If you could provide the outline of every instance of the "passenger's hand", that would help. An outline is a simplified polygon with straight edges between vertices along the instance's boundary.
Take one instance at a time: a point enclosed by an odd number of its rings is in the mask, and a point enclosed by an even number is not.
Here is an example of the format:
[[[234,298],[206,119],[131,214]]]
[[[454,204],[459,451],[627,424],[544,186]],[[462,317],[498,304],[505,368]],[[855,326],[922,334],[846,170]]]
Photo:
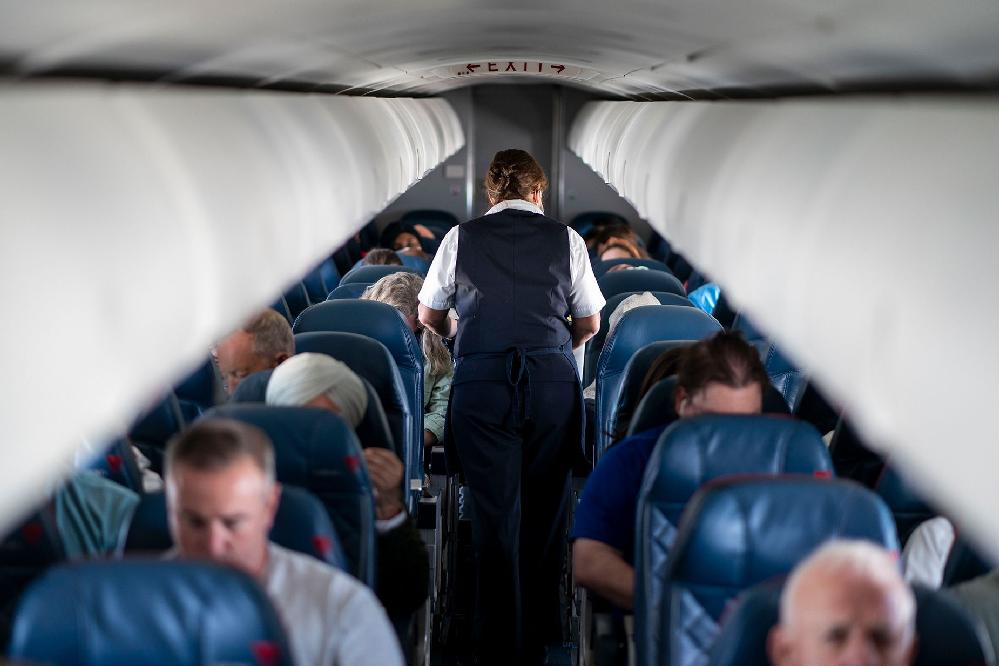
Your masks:
[[[401,486],[403,478],[403,464],[396,455],[387,449],[379,448],[367,448],[363,450],[376,501],[376,516],[378,520],[385,520],[393,517],[404,509],[401,494]]]
[[[425,226],[421,224],[417,224],[413,226],[414,230],[422,237],[430,239],[435,239],[435,235],[430,229]]]

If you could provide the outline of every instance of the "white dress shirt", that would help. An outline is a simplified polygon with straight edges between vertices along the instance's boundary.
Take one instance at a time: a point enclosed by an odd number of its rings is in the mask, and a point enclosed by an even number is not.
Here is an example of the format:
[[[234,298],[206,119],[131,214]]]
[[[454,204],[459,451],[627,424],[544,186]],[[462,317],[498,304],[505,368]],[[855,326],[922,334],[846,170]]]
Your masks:
[[[591,316],[600,312],[606,302],[598,286],[592,270],[585,242],[575,230],[567,227],[570,256],[570,293],[568,298],[571,316],[578,318]],[[454,306],[455,276],[459,227],[454,227],[445,236],[429,269],[419,296],[419,301],[426,307],[436,310],[446,310]],[[486,216],[508,209],[521,210],[543,215],[542,209],[534,204],[525,200],[504,200],[490,208]]]
[[[297,666],[352,666],[356,665],[387,666],[403,666],[403,658],[394,632],[385,612],[372,591],[349,575],[310,557],[271,543],[268,547],[268,564],[264,587],[282,622]]]

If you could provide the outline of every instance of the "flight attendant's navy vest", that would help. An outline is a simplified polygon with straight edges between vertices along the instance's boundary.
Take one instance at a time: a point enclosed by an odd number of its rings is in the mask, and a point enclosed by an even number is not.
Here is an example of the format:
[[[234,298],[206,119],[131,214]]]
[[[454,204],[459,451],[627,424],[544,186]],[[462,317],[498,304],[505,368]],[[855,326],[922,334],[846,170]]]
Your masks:
[[[459,317],[455,348],[455,357],[483,354],[497,354],[516,349],[525,350],[560,347],[570,342],[571,336],[567,315],[569,311],[568,299],[571,289],[570,253],[566,226],[555,220],[531,212],[509,209],[463,223],[459,228],[457,250],[455,307]]]

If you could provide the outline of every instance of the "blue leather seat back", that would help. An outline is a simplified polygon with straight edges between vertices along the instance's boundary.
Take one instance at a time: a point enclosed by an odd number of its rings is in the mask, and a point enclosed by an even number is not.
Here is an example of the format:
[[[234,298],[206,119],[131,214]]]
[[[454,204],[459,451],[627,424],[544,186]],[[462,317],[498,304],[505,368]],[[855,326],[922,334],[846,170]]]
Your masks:
[[[649,270],[663,271],[672,274],[666,264],[655,259],[621,258],[620,259],[600,260],[593,263],[593,271],[596,278],[599,278],[608,273],[609,269],[618,265],[626,265],[634,267],[642,267]]]
[[[946,588],[966,582],[988,573],[996,568],[996,564],[989,558],[984,556],[964,537],[957,533],[948,555],[944,569],[941,586]]]
[[[80,666],[140,664],[151,666],[235,663],[252,664],[291,664],[291,654],[278,617],[262,589],[249,576],[230,568],[203,563],[168,561],[98,561],[57,567],[38,580],[26,593],[18,609],[9,650],[11,659],[61,665],[76,664]]]
[[[276,407],[248,404],[220,406],[207,413],[206,417],[215,416],[234,419],[257,426],[267,433],[274,445],[277,479],[283,484],[304,487],[323,503],[341,541],[348,571],[369,585],[373,584],[375,568],[375,546],[374,507],[370,484],[360,445],[349,425],[332,413],[318,408],[298,407]]]
[[[24,589],[48,568],[67,559],[59,535],[51,502],[16,526],[0,542],[0,645],[6,644],[16,604]]]
[[[387,448],[393,451],[401,460],[405,458],[405,452],[401,447],[405,411],[399,412],[397,407],[393,413],[394,419],[391,423],[384,410],[378,393],[364,376],[360,376],[367,395],[367,406],[361,421],[354,430],[363,448],[374,447]],[[247,403],[265,403],[267,386],[273,370],[270,369],[251,374],[240,383],[230,399],[230,404]],[[407,409],[401,389],[399,395],[393,402],[396,406],[402,405]],[[373,342],[365,337],[365,342]]]
[[[421,257],[403,253],[399,254],[399,256],[404,267],[409,269],[422,275],[425,275],[429,268],[430,264],[427,260]]]
[[[642,306],[629,311],[620,320],[615,330],[607,340],[600,355],[596,375],[597,387],[595,413],[595,455],[597,459],[611,442],[611,416],[619,401],[625,368],[632,355],[646,345],[656,341],[701,340],[722,331],[721,326],[711,317],[693,307],[661,305],[657,306]]]
[[[135,455],[129,442],[125,439],[120,438],[113,441],[104,452],[93,459],[88,467],[108,479],[122,486],[141,494],[143,491],[142,474]]]
[[[623,435],[640,400],[639,394],[647,374],[652,364],[665,352],[672,349],[689,346],[694,341],[684,340],[655,342],[644,346],[634,353],[627,363],[623,373],[620,394],[617,404],[613,407],[607,423],[609,429],[612,434],[612,442],[619,440],[618,434]]]
[[[284,547],[313,557],[339,569],[346,570],[346,562],[341,543],[325,508],[317,498],[305,489],[289,485],[282,487],[279,506],[269,536],[270,540]],[[125,546],[126,552],[138,552],[153,553],[169,550],[173,545],[169,529],[165,494],[160,492],[146,494],[142,497],[131,522]]]
[[[887,507],[874,493],[852,482],[799,476],[720,479],[700,489],[686,506],[672,548],[668,547],[665,512],[656,507],[662,488],[657,482],[658,461],[650,466],[639,497],[636,530],[636,638],[640,664],[681,663],[703,663],[719,632],[718,622],[729,602],[745,589],[776,576],[787,575],[797,563],[830,538],[867,539],[897,552],[898,546],[893,520]]]
[[[270,308],[276,311],[284,317],[289,323],[290,326],[294,320],[291,310],[283,295],[271,305]]]
[[[670,273],[653,270],[624,270],[606,274],[598,279],[598,285],[606,300],[620,293],[650,291],[654,292],[661,291],[675,294],[686,297],[686,293],[681,282]]]
[[[351,283],[349,284],[342,284],[331,291],[326,299],[330,301],[352,299],[359,299],[370,285],[369,283]]]
[[[832,461],[821,435],[809,424],[785,417],[757,415],[704,415],[677,421],[662,434],[647,467],[645,480],[646,510],[655,513],[650,518],[658,533],[658,544],[668,549],[674,537],[682,511],[696,491],[706,483],[724,476],[740,474],[816,474],[823,477],[831,477],[833,473]]]
[[[335,263],[331,257],[322,262],[305,276],[302,281],[311,302],[315,303],[324,301],[329,293],[339,285],[340,274]]]
[[[408,456],[403,459],[410,482],[422,488],[423,472],[423,353],[418,341],[397,310],[388,304],[366,300],[325,301],[313,306],[301,314],[293,329],[295,333],[320,332],[344,332],[367,336],[382,343],[389,351],[395,361],[402,380],[411,415],[408,436],[402,444]],[[414,509],[414,504],[418,491],[413,491],[410,496],[410,509]]]
[[[188,420],[192,420],[189,415],[195,416],[215,405],[216,385],[216,375],[211,358],[209,358],[176,386],[174,392],[180,404],[182,412]]]
[[[762,362],[771,382],[784,398],[790,409],[795,412],[800,403],[807,385],[807,379],[804,373],[791,364],[789,360],[781,353],[775,345],[766,340],[754,340],[750,342],[758,351]]]
[[[677,381],[676,375],[662,380],[652,387],[636,407],[628,425],[627,436],[657,427],[668,426],[679,419],[675,409],[674,393]],[[790,416],[790,411],[783,397],[771,384],[764,388],[762,407],[762,414]]]
[[[355,283],[360,283],[368,285],[373,284],[382,278],[388,275],[400,272],[416,272],[412,269],[405,266],[381,265],[362,265],[351,269],[341,280],[340,284],[343,285]]]
[[[620,304],[624,300],[630,296],[642,293],[643,292],[625,292],[609,298],[601,311],[600,328],[591,340],[587,342],[584,373],[584,386],[588,386],[595,378],[597,365],[601,351],[606,341],[609,330],[609,324],[610,316]],[[650,293],[664,305],[672,305],[693,306],[686,298],[673,293],[660,291]]]
[[[326,354],[343,362],[369,385],[377,396],[382,420],[387,426],[391,440],[382,446],[393,449],[402,460],[406,460],[409,455],[404,446],[412,430],[413,416],[402,377],[389,350],[376,339],[355,333],[335,332],[311,332],[295,334],[295,347],[298,352],[310,352]],[[361,428],[365,425],[363,421],[356,430],[363,446],[370,446],[385,441],[384,436],[379,436],[374,426]],[[373,406],[369,398],[369,411]]]
[[[974,619],[943,592],[915,587],[916,607],[916,634],[918,638],[915,666],[977,666],[994,663],[993,651],[987,637],[981,634]],[[724,619],[720,634],[711,652],[709,662],[710,666],[769,666],[767,643],[769,632],[779,621],[779,599],[783,588],[781,580],[757,585],[740,595],[731,613]]]
[[[129,431],[129,438],[133,441],[140,444],[149,445],[156,448],[163,449],[171,437],[182,429],[186,424],[178,401],[175,395],[171,392],[139,418]]]
[[[905,480],[894,466],[888,464],[883,470],[874,488],[875,492],[882,498],[893,514],[896,524],[900,543],[904,543],[919,524],[934,517],[936,513],[933,509],[911,485]]]
[[[311,304],[307,291],[303,283],[299,282],[291,285],[283,295],[284,300],[288,307],[292,318],[293,319]]]

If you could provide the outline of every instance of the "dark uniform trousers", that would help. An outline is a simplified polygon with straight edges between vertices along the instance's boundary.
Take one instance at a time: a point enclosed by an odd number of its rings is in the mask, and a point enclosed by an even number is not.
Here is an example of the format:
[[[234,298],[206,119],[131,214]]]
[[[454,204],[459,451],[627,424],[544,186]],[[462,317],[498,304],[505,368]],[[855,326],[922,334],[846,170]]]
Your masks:
[[[505,381],[474,381],[456,386],[452,399],[451,432],[472,501],[477,588],[476,651],[484,663],[542,663],[545,643],[560,640],[560,577],[564,555],[569,473],[580,438],[581,420],[578,383],[534,381],[528,394]],[[519,407],[530,418],[518,418]]]

